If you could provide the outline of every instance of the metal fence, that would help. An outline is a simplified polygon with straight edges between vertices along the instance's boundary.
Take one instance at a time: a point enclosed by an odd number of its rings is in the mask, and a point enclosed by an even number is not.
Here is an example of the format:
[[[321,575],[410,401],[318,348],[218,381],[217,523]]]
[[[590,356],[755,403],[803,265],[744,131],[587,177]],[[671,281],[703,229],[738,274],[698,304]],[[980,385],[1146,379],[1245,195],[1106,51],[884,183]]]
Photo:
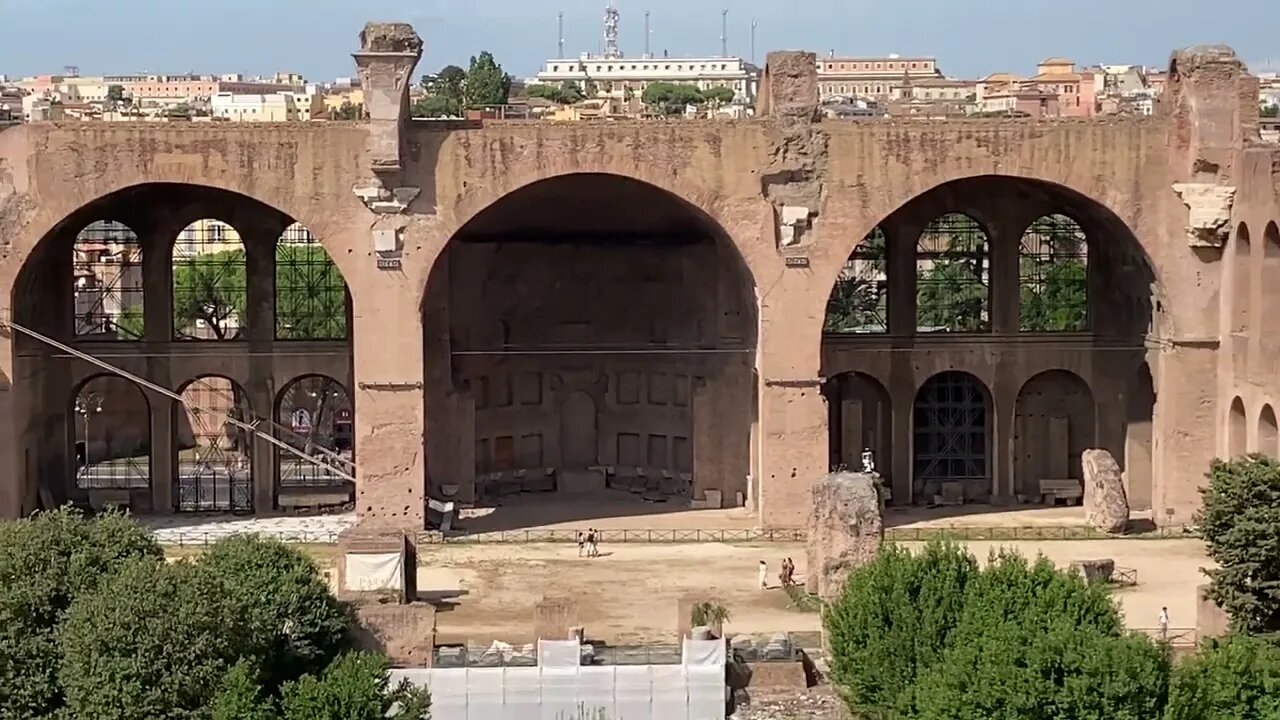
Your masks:
[[[332,545],[338,543],[340,531],[279,531],[243,529],[209,530],[191,531],[160,528],[152,531],[157,543],[166,546],[189,547],[202,547],[211,545],[225,538],[241,535],[255,535],[276,539],[289,544],[320,545]]]

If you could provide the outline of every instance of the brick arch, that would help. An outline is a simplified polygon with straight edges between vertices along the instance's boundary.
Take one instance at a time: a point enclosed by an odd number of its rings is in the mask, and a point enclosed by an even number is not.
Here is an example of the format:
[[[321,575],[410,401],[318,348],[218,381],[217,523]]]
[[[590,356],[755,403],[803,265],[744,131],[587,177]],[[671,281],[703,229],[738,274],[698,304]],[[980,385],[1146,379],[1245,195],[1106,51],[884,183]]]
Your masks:
[[[536,184],[579,175],[602,175],[635,181],[664,192],[712,225],[735,250],[749,272],[752,285],[758,287],[763,269],[775,253],[772,238],[765,242],[757,242],[761,230],[771,226],[773,214],[770,204],[762,196],[746,202],[740,200],[730,201],[721,193],[705,185],[656,166],[619,167],[607,162],[577,163],[567,168],[540,162],[514,165],[512,172],[500,176],[501,182],[478,184],[464,190],[449,204],[442,204],[442,223],[435,228],[427,248],[433,259],[424,274],[420,297],[424,297],[435,264],[449,242],[471,222],[484,212],[520,191]]]
[[[1157,291],[1161,286],[1161,276],[1154,260],[1137,239],[1134,218],[1122,217],[1113,209],[1132,199],[1114,188],[1108,187],[1099,180],[1082,183],[1069,178],[1003,172],[977,173],[948,168],[938,173],[877,195],[869,210],[862,214],[861,222],[848,223],[849,219],[835,218],[835,222],[843,224],[838,235],[819,226],[820,240],[812,255],[811,276],[813,285],[829,292],[813,293],[803,314],[820,320],[823,316],[822,308],[846,261],[863,237],[896,212],[933,194],[962,190],[965,182],[995,179],[1019,183],[1048,197],[1057,205],[1050,211],[1073,218],[1088,233],[1102,231],[1132,240],[1132,249],[1139,252],[1154,277]],[[1161,294],[1159,298],[1166,311],[1171,311],[1169,299]],[[826,193],[831,196],[844,190],[831,188]],[[980,222],[984,220],[973,213],[968,213]],[[1028,225],[1036,218],[1028,217]]]

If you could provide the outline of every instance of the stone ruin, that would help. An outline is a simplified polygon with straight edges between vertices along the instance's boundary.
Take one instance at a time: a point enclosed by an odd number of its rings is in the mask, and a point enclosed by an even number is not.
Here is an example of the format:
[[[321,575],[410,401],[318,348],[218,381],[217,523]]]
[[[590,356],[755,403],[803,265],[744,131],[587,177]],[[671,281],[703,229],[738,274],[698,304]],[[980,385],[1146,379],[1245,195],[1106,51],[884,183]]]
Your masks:
[[[1130,511],[1119,465],[1109,451],[1098,449],[1091,449],[1083,451],[1081,459],[1084,479],[1083,504],[1088,524],[1099,531],[1110,534],[1121,534],[1127,529]]]
[[[852,569],[867,564],[875,558],[884,538],[880,478],[873,473],[834,472],[819,480],[812,488],[812,501],[807,530],[807,570],[806,583],[808,592],[826,600],[836,597],[842,592],[846,577]]]

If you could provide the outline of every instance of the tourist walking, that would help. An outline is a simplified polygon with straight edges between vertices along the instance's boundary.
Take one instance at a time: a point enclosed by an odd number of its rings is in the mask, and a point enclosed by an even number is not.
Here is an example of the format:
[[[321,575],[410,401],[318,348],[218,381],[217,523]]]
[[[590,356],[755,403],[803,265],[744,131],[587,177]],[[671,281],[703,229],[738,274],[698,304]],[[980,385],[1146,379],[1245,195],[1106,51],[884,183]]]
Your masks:
[[[1167,607],[1162,607],[1158,621],[1159,624],[1160,640],[1167,640],[1168,638],[1169,616]]]
[[[768,574],[767,564],[765,560],[761,560],[759,563],[758,579],[760,590],[768,590],[767,578]]]
[[[589,528],[586,541],[588,557],[598,557],[598,531],[593,528]]]
[[[579,531],[577,534],[577,540],[578,556],[583,558],[585,547],[585,536],[583,532]]]

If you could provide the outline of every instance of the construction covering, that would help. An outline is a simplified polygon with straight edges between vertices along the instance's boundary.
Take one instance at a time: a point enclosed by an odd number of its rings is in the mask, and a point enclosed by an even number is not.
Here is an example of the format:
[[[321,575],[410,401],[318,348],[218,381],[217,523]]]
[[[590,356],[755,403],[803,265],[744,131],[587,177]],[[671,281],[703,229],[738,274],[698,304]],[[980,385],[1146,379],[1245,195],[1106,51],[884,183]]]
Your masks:
[[[685,641],[680,665],[582,665],[582,648],[574,641],[540,642],[538,647],[539,667],[415,669],[391,671],[394,684],[405,678],[417,685],[427,685],[432,693],[432,716],[434,720],[644,720],[725,720],[724,641]]]

